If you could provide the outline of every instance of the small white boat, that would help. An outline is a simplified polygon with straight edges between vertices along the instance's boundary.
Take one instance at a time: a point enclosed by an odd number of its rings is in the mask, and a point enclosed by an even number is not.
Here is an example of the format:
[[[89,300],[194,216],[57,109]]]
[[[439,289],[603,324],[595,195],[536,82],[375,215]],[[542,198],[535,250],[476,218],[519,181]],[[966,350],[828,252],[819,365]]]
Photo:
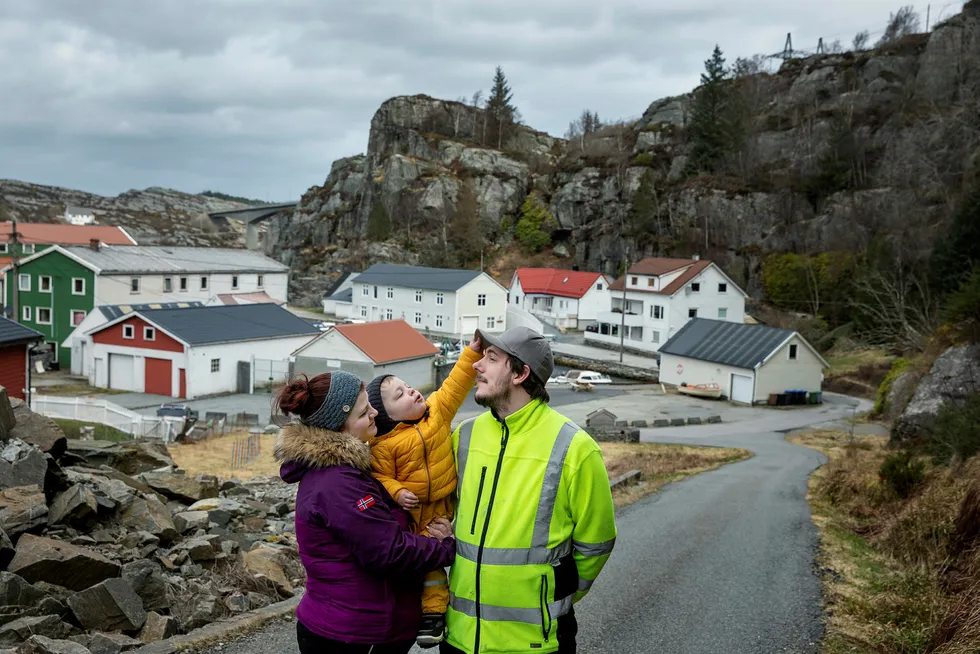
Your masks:
[[[611,384],[612,380],[609,376],[593,371],[571,370],[564,375],[559,375],[554,381],[560,384],[577,384],[584,385]]]
[[[714,383],[705,384],[689,385],[683,384],[677,388],[680,393],[692,396],[713,399],[719,399],[722,391],[719,385]]]

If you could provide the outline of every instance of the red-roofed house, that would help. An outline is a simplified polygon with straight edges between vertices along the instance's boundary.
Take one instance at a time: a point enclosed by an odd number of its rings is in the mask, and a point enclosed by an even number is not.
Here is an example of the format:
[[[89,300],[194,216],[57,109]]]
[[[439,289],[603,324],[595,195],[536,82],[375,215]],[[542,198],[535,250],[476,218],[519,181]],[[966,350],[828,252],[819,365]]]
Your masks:
[[[405,321],[401,319],[357,324],[347,324],[334,326],[291,354],[292,375],[304,374],[311,377],[326,372],[343,370],[356,375],[366,382],[381,374],[396,375],[420,391],[430,390],[434,383],[434,362],[439,350],[419,332]]]
[[[611,310],[599,314],[595,331],[586,331],[585,340],[619,347],[621,341],[620,328],[624,323],[623,345],[630,349],[648,352],[658,352],[660,347],[692,318],[698,317],[740,323],[744,322],[746,293],[712,261],[695,258],[689,259],[647,258],[630,267],[626,275],[611,284]]]
[[[609,290],[611,279],[599,273],[546,268],[519,268],[513,276],[509,291],[508,302],[529,312],[547,323],[563,329],[579,329],[588,324],[596,321],[600,312],[609,311],[611,307],[611,298]]]

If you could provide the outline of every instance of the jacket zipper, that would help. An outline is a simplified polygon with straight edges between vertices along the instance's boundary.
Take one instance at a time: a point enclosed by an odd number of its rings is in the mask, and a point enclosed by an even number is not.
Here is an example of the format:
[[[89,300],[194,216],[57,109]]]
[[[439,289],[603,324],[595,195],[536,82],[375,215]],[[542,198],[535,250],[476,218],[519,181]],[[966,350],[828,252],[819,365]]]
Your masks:
[[[483,466],[480,481],[478,493],[475,506],[474,507],[474,513],[471,528],[471,535],[475,534],[476,523],[478,515],[478,511],[482,497],[486,476],[488,470],[488,466]]]
[[[488,501],[488,505],[477,554],[475,588],[475,602],[476,624],[474,654],[478,654],[480,650],[481,618],[481,605],[480,594],[482,559],[498,483],[506,447],[509,437],[509,429],[504,421],[500,421],[502,428],[501,444],[494,476]]]
[[[424,464],[427,480],[427,490],[426,503],[431,502],[431,476],[429,468],[429,463],[426,443],[422,434],[419,428],[415,426],[416,431],[422,443],[424,458]]]
[[[547,574],[542,574],[541,579],[541,601],[542,623],[542,631],[545,642],[549,642],[549,637],[551,626],[551,621],[550,610],[548,607],[548,592],[549,590]]]

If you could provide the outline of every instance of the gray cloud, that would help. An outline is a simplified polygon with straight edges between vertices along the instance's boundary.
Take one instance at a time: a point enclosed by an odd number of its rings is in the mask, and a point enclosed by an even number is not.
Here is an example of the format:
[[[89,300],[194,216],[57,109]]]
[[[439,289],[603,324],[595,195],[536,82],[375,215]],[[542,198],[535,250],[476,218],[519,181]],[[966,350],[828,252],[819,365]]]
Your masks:
[[[578,0],[500,0],[491,4],[466,0],[377,0],[347,4],[332,0],[174,0],[139,3],[122,0],[6,0],[0,4],[0,147],[0,176],[61,185],[108,194],[159,184],[193,192],[208,188],[262,198],[295,199],[310,185],[322,183],[334,159],[364,150],[370,118],[381,102],[394,95],[421,93],[453,99],[489,86],[495,65],[502,64],[513,87],[516,102],[528,125],[557,135],[586,106],[608,119],[638,116],[654,99],[691,90],[716,42],[729,58],[780,51],[786,33],[792,31],[795,47],[813,49],[818,38],[850,40],[859,29],[879,30],[899,3],[882,0],[813,2],[690,0],[686,2],[608,0],[605,4]]]

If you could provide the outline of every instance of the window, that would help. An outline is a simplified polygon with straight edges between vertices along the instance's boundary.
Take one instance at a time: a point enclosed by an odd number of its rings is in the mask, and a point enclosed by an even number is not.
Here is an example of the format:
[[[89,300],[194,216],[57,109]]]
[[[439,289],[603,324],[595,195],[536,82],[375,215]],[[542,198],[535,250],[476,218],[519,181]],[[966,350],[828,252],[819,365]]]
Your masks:
[[[210,369],[212,373],[216,373],[220,371],[220,359],[212,359],[210,362]]]
[[[151,327],[144,327],[144,341],[155,341],[155,328]]]
[[[387,299],[393,299],[394,295],[394,290],[391,286],[386,289],[386,295]]]
[[[208,288],[208,277],[203,277],[203,275],[200,279],[200,289],[203,290],[207,290]]]
[[[32,309],[28,306],[24,306],[22,309],[22,322],[30,322],[32,319]]]
[[[727,293],[727,283],[719,283],[718,286],[718,293],[722,294]]]
[[[239,278],[237,275],[233,275],[232,278],[232,289],[238,289],[239,285]]]
[[[72,278],[72,295],[85,295],[86,284],[85,279],[81,278]]]
[[[373,288],[373,296],[376,300],[378,297],[378,288],[379,287],[375,286]]]
[[[635,277],[635,276],[631,278],[631,285],[635,286],[638,285],[638,277]]]
[[[164,292],[169,293],[173,291],[172,277],[165,277],[163,287]]]
[[[260,274],[258,275],[257,276],[257,287],[259,288],[263,288],[264,284],[264,275]]]
[[[440,305],[444,305],[444,294],[442,293],[436,293],[436,304],[442,306]]]
[[[694,293],[699,293],[700,291],[700,283],[695,282],[691,284],[691,291]]]
[[[135,338],[135,329],[133,325],[128,324],[123,326],[123,338],[130,340]]]
[[[135,294],[140,292],[140,278],[134,276],[131,280],[131,294]]]
[[[368,314],[368,311],[367,306],[361,306],[360,310],[360,314],[362,318],[367,318]]]
[[[789,347],[789,360],[797,360],[798,356],[798,344],[791,344]]]
[[[87,314],[85,311],[71,310],[71,324],[76,327],[81,324],[84,320]]]
[[[648,278],[648,287],[653,287],[655,286],[655,282],[654,278]]]
[[[601,291],[603,290],[604,286],[602,283],[598,283],[596,287],[596,290]]]
[[[696,308],[690,308],[688,314],[690,319],[691,318],[696,318],[698,314],[698,309]]]
[[[416,325],[421,325],[422,323],[422,313],[420,312],[416,312],[414,321]]]
[[[31,254],[35,253],[36,249],[35,244],[22,244],[22,254]]]
[[[663,306],[659,305],[651,305],[650,310],[650,314],[652,319],[658,320],[662,320],[664,317],[664,310]]]
[[[51,309],[44,307],[37,307],[36,310],[36,319],[37,324],[45,325],[49,325],[52,323],[51,318]]]
[[[495,318],[493,317],[488,317],[486,323],[487,321],[487,329],[494,329],[495,327]]]
[[[720,319],[726,319],[727,317],[727,308],[719,308],[717,313],[717,317]]]
[[[386,320],[393,320],[393,310],[389,308],[390,309],[386,309]]]
[[[31,276],[28,274],[20,274],[18,278],[18,290],[23,291],[31,291]]]
[[[0,253],[4,254],[8,253],[9,249],[7,243],[0,243]]]
[[[370,287],[366,285],[362,287],[362,296],[365,297],[370,297]]]
[[[39,292],[51,293],[52,289],[52,281],[50,276],[39,276]]]
[[[443,316],[441,315],[436,315],[435,318],[435,325],[438,329],[439,328],[443,327]]]
[[[656,343],[660,343],[660,331],[652,330],[652,342],[656,344]]]
[[[179,277],[179,290],[182,292],[187,292],[189,287],[188,282],[188,277]]]
[[[415,302],[420,304],[423,300],[423,291],[421,290],[416,290],[415,295]]]
[[[486,306],[486,295],[484,294],[479,294],[477,297],[477,305],[480,306]]]

